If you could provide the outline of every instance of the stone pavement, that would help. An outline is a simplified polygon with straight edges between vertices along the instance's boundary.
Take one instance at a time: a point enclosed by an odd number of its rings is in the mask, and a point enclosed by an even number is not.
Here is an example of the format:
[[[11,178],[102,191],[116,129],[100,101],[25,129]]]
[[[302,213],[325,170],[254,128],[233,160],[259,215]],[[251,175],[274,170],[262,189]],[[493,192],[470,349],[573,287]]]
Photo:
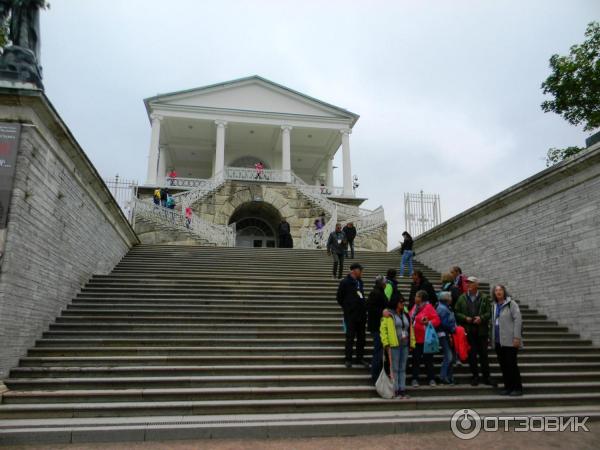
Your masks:
[[[483,448],[487,450],[502,449],[518,450],[523,449],[558,449],[597,450],[600,446],[600,425],[593,423],[589,425],[590,432],[568,433],[521,433],[511,432],[483,433],[471,441],[462,441],[452,435],[450,431],[388,435],[377,435],[349,437],[291,439],[229,440],[209,440],[177,441],[91,444],[11,446],[3,447],[3,450],[142,450],[201,450],[205,449],[218,450],[304,450],[313,449],[342,450],[365,449],[373,450],[424,449],[442,449],[447,448],[460,449]]]

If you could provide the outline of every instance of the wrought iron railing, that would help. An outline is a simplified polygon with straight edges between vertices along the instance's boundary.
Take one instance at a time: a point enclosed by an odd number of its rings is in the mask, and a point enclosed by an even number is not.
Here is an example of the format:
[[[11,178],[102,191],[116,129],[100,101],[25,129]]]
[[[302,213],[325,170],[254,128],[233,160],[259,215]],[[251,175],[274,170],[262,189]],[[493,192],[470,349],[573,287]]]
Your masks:
[[[188,219],[181,212],[145,201],[136,198],[134,201],[134,212],[135,216],[169,228],[188,232],[201,239],[205,240],[218,246],[229,247],[234,247],[236,235],[235,223],[229,226],[213,224],[197,216],[193,216]]]
[[[195,188],[200,186],[209,180],[205,179],[193,178],[173,177],[166,177],[166,187],[177,187],[187,189]]]
[[[353,222],[358,232],[364,234],[380,227],[385,223],[384,210],[380,207],[373,211],[355,206],[332,201],[326,196],[335,194],[323,192],[323,187],[310,185],[292,172],[267,169],[259,171],[252,168],[226,167],[224,171],[207,180],[195,180],[196,184],[192,189],[174,195],[177,203],[181,204],[183,209],[213,193],[224,184],[225,180],[258,181],[285,182],[291,184],[308,200],[327,214],[329,218],[324,227],[320,232],[310,228],[304,228],[301,232],[301,247],[306,248],[325,248],[326,240],[338,221]],[[230,230],[223,226],[218,226],[202,220],[198,228],[199,235],[211,235],[211,242],[218,240],[230,242],[235,242],[235,231],[232,238],[229,236]],[[185,218],[179,214],[184,219],[174,218],[173,222],[180,225],[185,223]],[[222,232],[225,237],[219,238],[215,235]],[[190,179],[179,179],[184,181]],[[341,193],[342,188],[334,188],[339,189]]]
[[[183,205],[183,208],[190,205],[213,193],[224,184],[225,180],[223,172],[220,172],[210,179],[202,180],[197,186],[190,190],[173,195],[177,202]]]
[[[259,170],[254,168],[234,167],[225,167],[225,178],[229,180],[252,181],[259,181],[282,182],[287,183],[290,179],[290,172],[281,170],[265,169]]]

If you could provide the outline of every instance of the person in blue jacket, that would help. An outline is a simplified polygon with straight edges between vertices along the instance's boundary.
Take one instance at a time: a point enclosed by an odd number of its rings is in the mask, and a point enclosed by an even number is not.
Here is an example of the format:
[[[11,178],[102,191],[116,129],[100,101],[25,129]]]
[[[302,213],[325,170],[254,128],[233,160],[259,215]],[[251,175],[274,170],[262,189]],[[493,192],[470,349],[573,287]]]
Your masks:
[[[440,344],[443,354],[443,360],[440,372],[440,379],[442,384],[454,384],[453,369],[455,361],[455,356],[451,340],[456,328],[456,320],[453,312],[450,306],[452,299],[451,293],[446,291],[439,294],[439,302],[436,311],[440,319],[440,325],[437,330]]]

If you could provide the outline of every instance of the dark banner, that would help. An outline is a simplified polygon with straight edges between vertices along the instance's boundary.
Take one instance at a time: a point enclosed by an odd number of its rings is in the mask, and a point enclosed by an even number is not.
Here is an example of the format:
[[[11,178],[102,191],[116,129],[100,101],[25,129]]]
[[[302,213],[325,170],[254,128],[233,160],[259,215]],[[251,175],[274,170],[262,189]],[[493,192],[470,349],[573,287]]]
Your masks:
[[[6,228],[8,217],[8,210],[11,197],[16,166],[17,152],[18,150],[21,125],[17,123],[0,123],[0,229]]]

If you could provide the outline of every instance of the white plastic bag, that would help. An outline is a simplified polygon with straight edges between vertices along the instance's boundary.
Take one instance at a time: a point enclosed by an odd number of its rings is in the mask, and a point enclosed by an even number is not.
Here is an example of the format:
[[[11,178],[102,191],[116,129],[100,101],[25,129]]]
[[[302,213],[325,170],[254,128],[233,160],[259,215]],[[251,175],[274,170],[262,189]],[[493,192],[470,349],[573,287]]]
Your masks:
[[[383,368],[377,380],[375,385],[377,393],[383,398],[388,399],[393,399],[395,395],[394,389],[394,385],[393,381],[389,378],[384,369]]]

